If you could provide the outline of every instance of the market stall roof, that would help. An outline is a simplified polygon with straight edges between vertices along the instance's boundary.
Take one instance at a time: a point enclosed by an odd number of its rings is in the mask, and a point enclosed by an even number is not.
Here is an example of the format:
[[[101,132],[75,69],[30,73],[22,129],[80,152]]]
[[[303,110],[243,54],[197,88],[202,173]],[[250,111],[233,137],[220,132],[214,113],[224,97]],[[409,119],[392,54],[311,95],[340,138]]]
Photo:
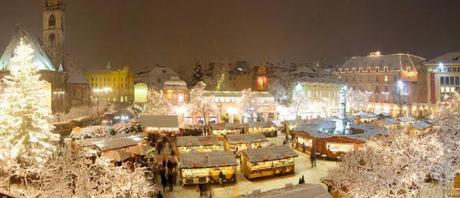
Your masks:
[[[143,139],[142,139],[141,135],[137,134],[118,134],[114,136],[110,136],[99,138],[82,139],[77,141],[82,147],[88,147],[93,146],[97,147],[100,151],[105,151],[132,146],[139,144]]]
[[[345,137],[353,139],[362,140],[366,140],[374,136],[382,134],[387,134],[388,130],[387,128],[373,125],[371,124],[362,123],[358,124],[350,123],[349,127],[352,132],[351,134],[337,134],[326,132],[324,131],[330,129],[335,129],[336,125],[336,121],[332,120],[319,119],[309,123],[303,123],[297,126],[293,131],[302,131],[309,134],[314,137],[319,138],[341,137]]]
[[[412,117],[408,116],[402,116],[404,117],[399,117],[398,120],[402,122],[412,122],[416,121],[416,119]]]
[[[238,163],[235,158],[233,152],[229,151],[213,151],[215,152],[197,153],[186,153],[181,155],[180,163],[180,167],[183,168],[211,168],[215,167],[234,166],[238,166]]]
[[[248,127],[253,128],[266,128],[275,127],[275,124],[272,122],[250,122],[246,123]]]
[[[260,133],[256,133],[252,134],[242,134],[226,135],[225,137],[228,143],[231,144],[245,144],[259,142],[268,142],[267,138],[262,134]]]
[[[211,124],[210,127],[214,130],[233,129],[240,129],[244,128],[244,124],[236,123],[221,123],[219,124]]]
[[[419,129],[426,129],[432,126],[428,123],[423,121],[416,121],[412,126],[414,127],[412,128]]]
[[[223,145],[223,143],[219,140],[217,136],[178,136],[177,139],[176,145],[180,147],[185,146],[197,146],[204,145],[202,146],[215,145]]]
[[[361,111],[361,112],[354,114],[354,116],[357,116],[361,118],[377,118],[377,116],[375,114],[364,112]]]
[[[140,121],[141,123],[144,127],[161,128],[179,128],[178,119],[177,115],[143,115],[140,117]]]
[[[250,149],[243,151],[243,154],[247,156],[249,162],[254,163],[277,160],[296,157],[299,155],[293,151],[290,147],[286,145],[281,145],[283,146],[264,147],[260,148]]]
[[[108,159],[112,161],[117,161],[119,162],[124,161],[130,158],[131,156],[132,155],[128,153],[120,150],[113,150],[115,151],[110,151],[102,153],[102,157]]]
[[[128,153],[135,155],[147,155],[149,153],[153,152],[155,149],[152,147],[146,144],[138,144],[130,147],[125,150]]]
[[[319,184],[301,184],[293,186],[293,185],[278,189],[273,189],[268,191],[260,192],[254,192],[248,195],[241,195],[240,198],[276,198],[332,198],[332,197],[327,191],[324,187]]]
[[[396,125],[397,123],[398,122],[394,119],[392,118],[388,118],[383,120],[383,124],[386,126]]]

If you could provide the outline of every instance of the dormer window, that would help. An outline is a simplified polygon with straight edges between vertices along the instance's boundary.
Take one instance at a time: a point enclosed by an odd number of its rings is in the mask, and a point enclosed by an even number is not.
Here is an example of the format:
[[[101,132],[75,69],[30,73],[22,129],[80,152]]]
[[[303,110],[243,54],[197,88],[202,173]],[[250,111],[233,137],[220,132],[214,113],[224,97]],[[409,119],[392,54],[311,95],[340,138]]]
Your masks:
[[[375,67],[375,72],[379,72],[379,67]]]
[[[356,72],[356,68],[354,66],[352,69],[353,74],[354,73]]]
[[[389,72],[389,68],[386,66],[384,66],[384,72]]]

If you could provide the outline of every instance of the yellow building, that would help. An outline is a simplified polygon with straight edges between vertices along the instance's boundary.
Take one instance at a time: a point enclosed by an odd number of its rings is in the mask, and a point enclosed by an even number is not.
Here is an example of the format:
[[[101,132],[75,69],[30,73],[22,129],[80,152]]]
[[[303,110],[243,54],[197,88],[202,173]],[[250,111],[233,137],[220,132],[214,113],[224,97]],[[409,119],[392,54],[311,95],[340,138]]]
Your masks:
[[[85,73],[85,77],[89,83],[92,90],[93,99],[99,99],[106,100],[110,102],[124,103],[128,102],[132,102],[134,98],[134,73],[130,70],[128,66],[124,66],[123,68],[119,69],[111,69],[109,62],[106,70],[87,72]],[[104,90],[103,92],[99,92],[98,90]]]

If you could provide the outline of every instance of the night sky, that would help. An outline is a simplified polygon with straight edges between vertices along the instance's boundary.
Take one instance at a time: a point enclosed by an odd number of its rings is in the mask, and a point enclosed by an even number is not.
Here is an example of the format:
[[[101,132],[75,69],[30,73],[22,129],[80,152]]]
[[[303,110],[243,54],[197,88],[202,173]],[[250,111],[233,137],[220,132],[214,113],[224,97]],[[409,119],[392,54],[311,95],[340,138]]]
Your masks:
[[[284,61],[288,62],[321,61],[327,64],[341,64],[347,57],[367,54],[371,51],[379,50],[384,53],[406,52],[428,58],[450,51],[460,51],[460,0],[290,0],[122,0],[67,0],[66,21],[66,50],[80,66],[89,70],[103,67],[109,59],[114,67],[127,63],[133,67],[139,67],[158,64],[170,66],[179,71],[190,70],[198,59],[205,62],[221,58],[231,61],[246,60],[252,65],[269,61],[275,62]],[[41,38],[41,24],[42,0],[0,0],[0,47],[2,51],[7,44],[18,23],[37,37]]]

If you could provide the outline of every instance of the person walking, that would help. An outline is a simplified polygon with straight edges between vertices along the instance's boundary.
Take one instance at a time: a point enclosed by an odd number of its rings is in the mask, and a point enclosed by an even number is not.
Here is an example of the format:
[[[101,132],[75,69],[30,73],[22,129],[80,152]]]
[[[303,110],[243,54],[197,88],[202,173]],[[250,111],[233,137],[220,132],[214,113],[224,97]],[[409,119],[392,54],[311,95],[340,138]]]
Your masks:
[[[316,167],[316,159],[317,159],[316,155],[312,153],[310,157],[311,165],[312,168]]]

